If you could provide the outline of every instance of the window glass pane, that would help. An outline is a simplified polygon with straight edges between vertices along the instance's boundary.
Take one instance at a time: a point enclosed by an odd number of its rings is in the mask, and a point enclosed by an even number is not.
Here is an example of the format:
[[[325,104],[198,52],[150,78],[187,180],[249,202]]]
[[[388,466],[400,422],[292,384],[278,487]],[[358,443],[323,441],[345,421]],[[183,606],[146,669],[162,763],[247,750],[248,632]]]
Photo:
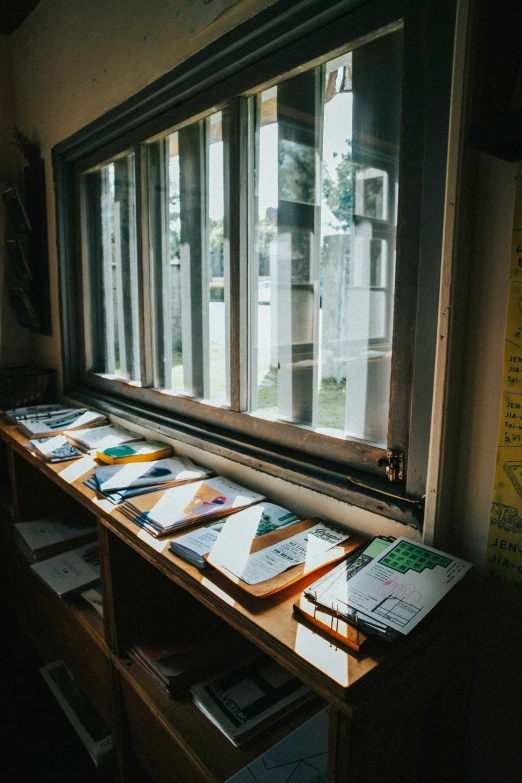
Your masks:
[[[87,349],[89,369],[133,381],[140,381],[136,228],[134,154],[128,154],[94,172],[83,175],[84,211],[84,229],[87,252],[86,274],[87,278],[87,305],[90,315],[87,331]]]
[[[152,257],[154,343],[154,387],[175,393],[185,394],[217,404],[228,402],[228,318],[225,313],[228,296],[228,268],[225,257],[225,215],[223,125],[223,114],[219,112],[205,119],[187,126],[148,146],[150,242]]]
[[[251,319],[250,408],[255,413],[311,427],[336,437],[350,437],[385,446],[387,437],[390,385],[401,94],[402,34],[399,30],[277,85],[254,97],[253,162],[252,188],[254,196],[250,274],[253,307]]]

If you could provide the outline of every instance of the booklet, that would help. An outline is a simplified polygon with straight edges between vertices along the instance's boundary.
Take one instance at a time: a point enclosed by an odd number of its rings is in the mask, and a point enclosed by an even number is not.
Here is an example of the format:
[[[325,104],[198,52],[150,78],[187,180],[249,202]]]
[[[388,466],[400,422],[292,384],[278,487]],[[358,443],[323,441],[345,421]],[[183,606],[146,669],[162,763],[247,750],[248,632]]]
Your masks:
[[[61,598],[91,587],[100,582],[100,569],[97,543],[82,546],[34,564],[29,567]]]
[[[81,597],[89,603],[102,618],[103,616],[103,611],[102,588],[101,584],[100,584],[86,590],[81,593]]]
[[[112,423],[101,427],[92,428],[77,431],[69,434],[69,440],[76,446],[85,451],[90,451],[94,449],[102,449],[132,441],[141,440],[142,436]]]
[[[201,569],[206,567],[208,563],[205,558],[212,550],[214,545],[225,522],[219,521],[209,526],[195,529],[186,534],[179,536],[171,541],[169,547],[170,551]],[[284,508],[271,503],[260,503],[250,508],[239,512],[233,516],[234,521],[240,524],[244,520],[247,525],[252,521],[257,525],[254,537],[261,536],[281,527],[286,527],[300,521],[293,513]]]
[[[75,518],[61,514],[52,517],[16,523],[14,527],[22,549],[31,560],[41,560],[68,550],[74,545],[84,544],[96,537],[97,528],[96,521],[92,516]]]
[[[95,411],[84,409],[75,409],[69,413],[64,415],[50,417],[46,419],[29,419],[18,422],[18,429],[30,439],[36,439],[78,430],[82,428],[89,428],[106,421],[106,416]]]
[[[100,492],[109,494],[133,488],[153,486],[159,487],[163,484],[168,483],[195,481],[212,474],[211,470],[198,466],[187,457],[172,457],[143,463],[139,462],[120,465],[109,465],[94,468],[94,472]]]
[[[65,435],[58,435],[30,441],[31,449],[35,455],[40,457],[46,461],[53,463],[75,459],[85,456],[83,452],[71,444]]]
[[[236,665],[195,685],[190,690],[196,704],[204,713],[225,735],[234,745],[239,746],[251,739],[264,729],[268,725],[272,725],[302,703],[304,699],[312,697],[313,692],[289,672],[267,656],[262,656],[248,662]]]
[[[465,561],[428,546],[400,537],[388,546],[348,580],[338,580],[331,586],[326,601],[331,599],[361,612],[377,624],[383,624],[403,634],[409,633],[457,582],[461,580],[472,565]]]
[[[15,424],[23,420],[30,419],[37,420],[46,419],[52,417],[69,413],[78,409],[56,403],[53,404],[31,405],[11,409],[4,411],[4,415],[10,422]]]
[[[110,465],[140,462],[148,462],[152,460],[157,460],[170,456],[173,452],[172,446],[163,442],[157,441],[152,441],[140,440],[136,442],[107,447],[96,451],[96,456],[100,461]]]
[[[128,501],[122,505],[122,511],[134,521],[149,530],[155,530],[158,535],[195,523],[208,517],[217,518],[231,514],[243,508],[264,500],[264,496],[235,483],[223,477],[217,477],[169,489],[162,493],[154,493],[132,503]]]
[[[102,767],[110,761],[113,749],[113,738],[110,730],[95,709],[64,662],[60,660],[44,666],[39,670],[62,709],[75,730],[79,738],[91,757],[96,767]]]

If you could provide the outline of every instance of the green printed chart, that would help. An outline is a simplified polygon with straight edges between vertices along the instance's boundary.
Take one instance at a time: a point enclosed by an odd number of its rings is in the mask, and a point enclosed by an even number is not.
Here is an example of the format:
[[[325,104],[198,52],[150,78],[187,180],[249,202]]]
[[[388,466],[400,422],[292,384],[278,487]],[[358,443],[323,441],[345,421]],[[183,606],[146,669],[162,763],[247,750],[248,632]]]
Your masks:
[[[409,569],[421,574],[425,569],[432,569],[438,565],[446,568],[452,563],[450,559],[440,554],[426,550],[414,544],[407,541],[400,541],[389,553],[380,559],[380,563],[402,574],[408,573]]]

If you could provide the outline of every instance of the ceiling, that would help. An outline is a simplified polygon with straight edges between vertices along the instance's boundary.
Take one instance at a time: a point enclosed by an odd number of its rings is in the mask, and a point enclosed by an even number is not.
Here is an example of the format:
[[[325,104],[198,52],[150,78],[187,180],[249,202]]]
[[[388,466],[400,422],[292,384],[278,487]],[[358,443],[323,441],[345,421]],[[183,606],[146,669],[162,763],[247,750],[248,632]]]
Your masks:
[[[25,20],[38,4],[40,0],[0,0],[0,34],[8,35],[19,27],[21,23]]]

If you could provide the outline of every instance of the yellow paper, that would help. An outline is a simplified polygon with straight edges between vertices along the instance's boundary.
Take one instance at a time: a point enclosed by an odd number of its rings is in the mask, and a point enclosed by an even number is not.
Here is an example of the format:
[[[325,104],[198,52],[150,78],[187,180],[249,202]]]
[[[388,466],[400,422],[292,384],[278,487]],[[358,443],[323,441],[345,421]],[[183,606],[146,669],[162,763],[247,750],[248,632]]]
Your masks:
[[[511,283],[509,289],[508,309],[504,358],[503,388],[522,391],[522,285],[518,283]]]
[[[500,423],[498,447],[522,446],[522,394],[504,392],[502,398],[501,419]]]
[[[499,580],[510,583],[513,585],[522,583],[522,498],[512,499],[494,492],[492,501],[486,560],[486,569]]]

